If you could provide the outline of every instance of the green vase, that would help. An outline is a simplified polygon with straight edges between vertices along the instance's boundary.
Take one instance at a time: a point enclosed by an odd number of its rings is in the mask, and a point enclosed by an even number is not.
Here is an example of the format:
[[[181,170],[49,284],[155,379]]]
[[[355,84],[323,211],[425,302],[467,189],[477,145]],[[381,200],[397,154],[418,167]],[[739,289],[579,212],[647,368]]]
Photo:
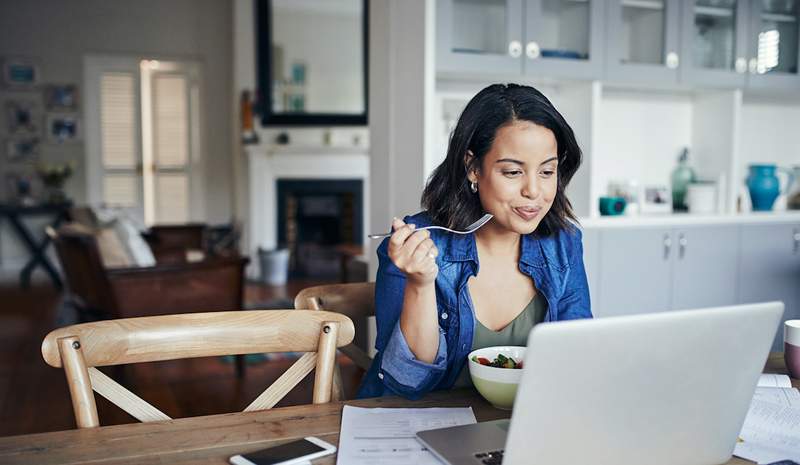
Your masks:
[[[688,185],[695,180],[695,174],[688,162],[688,149],[684,149],[678,160],[678,166],[672,171],[671,178],[671,182],[673,206],[673,211],[688,211],[685,201],[686,195],[688,189]]]

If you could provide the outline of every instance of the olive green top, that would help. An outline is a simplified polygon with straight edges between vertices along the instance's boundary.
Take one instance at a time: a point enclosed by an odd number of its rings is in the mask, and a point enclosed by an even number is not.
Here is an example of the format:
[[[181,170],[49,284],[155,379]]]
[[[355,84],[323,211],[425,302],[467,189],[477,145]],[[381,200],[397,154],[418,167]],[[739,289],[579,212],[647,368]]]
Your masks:
[[[484,326],[479,320],[475,319],[472,346],[473,351],[480,348],[496,346],[526,346],[529,332],[536,324],[544,321],[547,310],[547,300],[538,292],[521,313],[505,327],[498,331],[494,331]],[[455,383],[453,388],[472,386],[468,365],[466,362]]]

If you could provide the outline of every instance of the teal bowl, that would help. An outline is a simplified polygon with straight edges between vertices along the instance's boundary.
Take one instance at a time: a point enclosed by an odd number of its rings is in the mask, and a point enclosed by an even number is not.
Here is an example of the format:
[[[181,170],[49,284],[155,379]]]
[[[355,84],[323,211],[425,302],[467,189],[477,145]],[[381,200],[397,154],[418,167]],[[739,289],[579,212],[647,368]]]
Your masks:
[[[523,361],[526,347],[518,346],[498,346],[474,350],[468,356],[469,372],[474,386],[485,399],[497,408],[507,410],[512,409],[518,386],[524,369],[499,368],[482,365],[472,360],[473,356],[484,357],[491,361],[495,359],[500,353],[517,361]]]

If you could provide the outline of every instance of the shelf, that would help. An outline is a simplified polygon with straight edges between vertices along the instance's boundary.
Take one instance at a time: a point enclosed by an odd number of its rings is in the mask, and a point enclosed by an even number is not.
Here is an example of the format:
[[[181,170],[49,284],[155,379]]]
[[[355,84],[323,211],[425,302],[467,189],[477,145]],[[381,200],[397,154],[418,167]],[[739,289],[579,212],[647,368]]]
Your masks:
[[[797,22],[797,17],[788,14],[768,13],[762,13],[761,18],[767,21],[782,22],[791,23]]]
[[[695,9],[695,13],[700,15],[718,17],[733,17],[734,13],[733,9],[720,8],[716,7],[696,6]]]
[[[622,6],[627,7],[644,9],[657,10],[663,10],[664,6],[663,2],[654,0],[622,0]]]
[[[772,212],[754,212],[735,214],[689,214],[685,213],[667,214],[607,216],[591,218],[579,218],[580,224],[583,229],[624,228],[635,227],[654,227],[720,224],[750,224],[773,223],[800,223],[800,211],[774,211]]]

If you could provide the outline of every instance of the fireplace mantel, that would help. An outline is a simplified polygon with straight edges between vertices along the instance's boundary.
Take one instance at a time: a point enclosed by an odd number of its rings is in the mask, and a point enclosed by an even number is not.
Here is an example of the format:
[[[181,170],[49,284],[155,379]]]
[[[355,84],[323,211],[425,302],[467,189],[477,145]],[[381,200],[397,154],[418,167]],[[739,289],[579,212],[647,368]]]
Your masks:
[[[367,149],[359,148],[327,147],[258,146],[245,148],[249,164],[249,213],[247,229],[249,233],[248,243],[251,257],[257,257],[257,248],[274,249],[277,245],[277,204],[276,183],[277,179],[358,179],[363,181],[364,216],[362,225],[369,225],[369,157]],[[259,273],[255,258],[249,268],[248,275],[253,278]]]

